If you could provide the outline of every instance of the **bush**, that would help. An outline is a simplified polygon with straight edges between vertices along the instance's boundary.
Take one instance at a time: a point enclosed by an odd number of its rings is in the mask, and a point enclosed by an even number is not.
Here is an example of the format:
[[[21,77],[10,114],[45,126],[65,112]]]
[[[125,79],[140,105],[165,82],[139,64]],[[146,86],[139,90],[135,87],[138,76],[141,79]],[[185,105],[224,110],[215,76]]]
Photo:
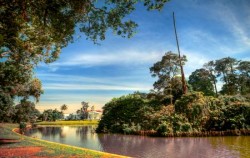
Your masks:
[[[205,129],[208,130],[228,130],[241,129],[245,129],[249,128],[250,124],[250,105],[247,101],[246,103],[244,97],[232,96],[221,96],[219,98],[223,104],[222,106],[217,106],[217,108],[215,109],[210,109],[209,118],[207,122],[206,121]]]
[[[156,130],[158,135],[163,136],[164,136],[170,133],[174,133],[173,132],[171,125],[169,124],[170,123],[165,121],[160,124],[159,125]]]
[[[122,132],[129,133],[133,132],[135,127],[135,125],[139,124],[148,119],[143,119],[149,116],[147,112],[151,110],[153,108],[148,108],[149,106],[148,100],[142,95],[138,93],[128,95],[118,98],[114,98],[103,107],[103,115],[100,121],[96,131],[99,132],[104,132],[104,126],[107,130],[107,132],[122,133]]]
[[[181,126],[181,131],[184,132],[188,132],[192,131],[192,128],[190,123],[187,122],[185,123]]]

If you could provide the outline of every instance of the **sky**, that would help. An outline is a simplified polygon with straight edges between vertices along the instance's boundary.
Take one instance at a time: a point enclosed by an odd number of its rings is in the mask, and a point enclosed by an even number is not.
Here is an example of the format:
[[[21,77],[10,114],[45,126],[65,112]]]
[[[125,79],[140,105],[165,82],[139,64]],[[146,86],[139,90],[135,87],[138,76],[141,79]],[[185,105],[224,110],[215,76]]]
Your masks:
[[[151,77],[149,69],[155,62],[159,61],[164,54],[169,51],[177,52],[172,16],[175,11],[176,22],[181,54],[186,55],[188,60],[184,67],[186,78],[195,70],[202,67],[205,62],[230,56],[240,60],[250,60],[250,1],[248,0],[184,0],[170,0],[161,11],[147,11],[143,5],[138,4],[135,11],[125,18],[133,20],[139,25],[136,34],[130,39],[114,35],[111,31],[108,32],[104,41],[99,41],[100,45],[95,44],[83,35],[76,33],[74,36],[76,40],[63,49],[59,59],[55,62],[50,64],[41,64],[37,67],[35,76],[39,78],[42,82],[44,93],[41,97],[40,101],[36,106],[40,111],[51,108],[55,108],[59,109],[62,104],[68,105],[68,109],[65,113],[73,113],[78,109],[80,109],[82,101],[88,102],[90,106],[94,105],[96,109],[100,109],[113,98],[132,93],[136,91],[147,92],[152,88],[156,78]]]

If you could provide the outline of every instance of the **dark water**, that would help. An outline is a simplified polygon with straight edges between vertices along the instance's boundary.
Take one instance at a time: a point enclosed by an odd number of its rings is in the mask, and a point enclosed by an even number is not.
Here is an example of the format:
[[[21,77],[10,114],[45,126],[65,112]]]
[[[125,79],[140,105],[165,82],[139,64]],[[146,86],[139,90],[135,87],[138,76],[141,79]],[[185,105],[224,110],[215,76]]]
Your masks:
[[[211,158],[250,158],[250,136],[222,137],[200,137],[170,138],[156,138],[140,136],[136,136],[115,134],[98,134],[94,133],[95,126],[69,126],[45,127],[45,126],[40,128],[31,130],[26,132],[26,135],[42,139],[86,148],[118,154],[135,157],[142,158]]]

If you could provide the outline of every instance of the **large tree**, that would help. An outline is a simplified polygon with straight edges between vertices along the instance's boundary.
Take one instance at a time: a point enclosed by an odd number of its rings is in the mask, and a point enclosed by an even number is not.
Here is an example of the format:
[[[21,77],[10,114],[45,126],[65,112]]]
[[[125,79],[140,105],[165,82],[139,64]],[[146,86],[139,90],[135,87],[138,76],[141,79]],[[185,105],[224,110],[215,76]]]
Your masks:
[[[153,77],[158,77],[158,80],[153,84],[154,88],[158,94],[159,95],[166,96],[163,98],[169,98],[171,105],[173,101],[180,97],[181,94],[183,93],[181,89],[180,71],[180,62],[181,62],[183,66],[187,60],[185,56],[181,57],[181,60],[178,55],[178,54],[173,53],[170,51],[165,54],[160,61],[156,62],[150,69],[150,71]]]
[[[6,0],[0,0],[0,75],[0,93],[4,93],[10,95],[13,100],[15,96],[21,96],[26,100],[30,95],[35,97],[37,101],[42,93],[41,82],[34,77],[33,70],[39,62],[49,63],[54,61],[58,58],[62,48],[67,46],[69,42],[73,42],[75,33],[78,32],[86,38],[92,40],[95,44],[100,40],[104,40],[106,32],[110,30],[115,34],[124,37],[131,37],[136,30],[137,24],[126,16],[136,9],[135,7],[139,0],[130,1],[126,0],[121,0],[117,1],[111,0],[100,1],[86,0]],[[142,0],[141,3],[149,10],[160,10],[168,0]]]
[[[121,0],[117,1],[111,0],[107,0],[98,2],[91,0],[5,0],[0,0],[0,68],[0,92],[8,93],[12,96],[24,95],[27,99],[28,90],[21,87],[33,81],[33,70],[38,63],[42,61],[48,63],[55,61],[58,57],[63,47],[67,46],[69,42],[73,42],[74,35],[77,29],[88,39],[92,40],[96,43],[99,40],[104,40],[107,31],[111,29],[114,33],[123,37],[131,37],[136,30],[137,24],[126,16],[136,9],[135,7],[139,0],[130,1],[126,0]],[[144,0],[140,2],[149,10],[160,10],[168,0]],[[41,93],[41,89],[37,89],[34,95],[37,100]],[[38,83],[38,79],[34,81]],[[30,90],[33,92],[34,88]]]

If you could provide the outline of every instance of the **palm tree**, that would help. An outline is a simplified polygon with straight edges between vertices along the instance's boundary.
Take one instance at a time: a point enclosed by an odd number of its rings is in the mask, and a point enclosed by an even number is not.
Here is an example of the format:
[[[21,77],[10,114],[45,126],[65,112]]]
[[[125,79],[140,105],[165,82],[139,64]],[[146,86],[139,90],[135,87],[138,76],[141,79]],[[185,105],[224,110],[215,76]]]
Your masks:
[[[67,105],[65,104],[64,103],[61,107],[61,111],[64,111],[68,109]]]

